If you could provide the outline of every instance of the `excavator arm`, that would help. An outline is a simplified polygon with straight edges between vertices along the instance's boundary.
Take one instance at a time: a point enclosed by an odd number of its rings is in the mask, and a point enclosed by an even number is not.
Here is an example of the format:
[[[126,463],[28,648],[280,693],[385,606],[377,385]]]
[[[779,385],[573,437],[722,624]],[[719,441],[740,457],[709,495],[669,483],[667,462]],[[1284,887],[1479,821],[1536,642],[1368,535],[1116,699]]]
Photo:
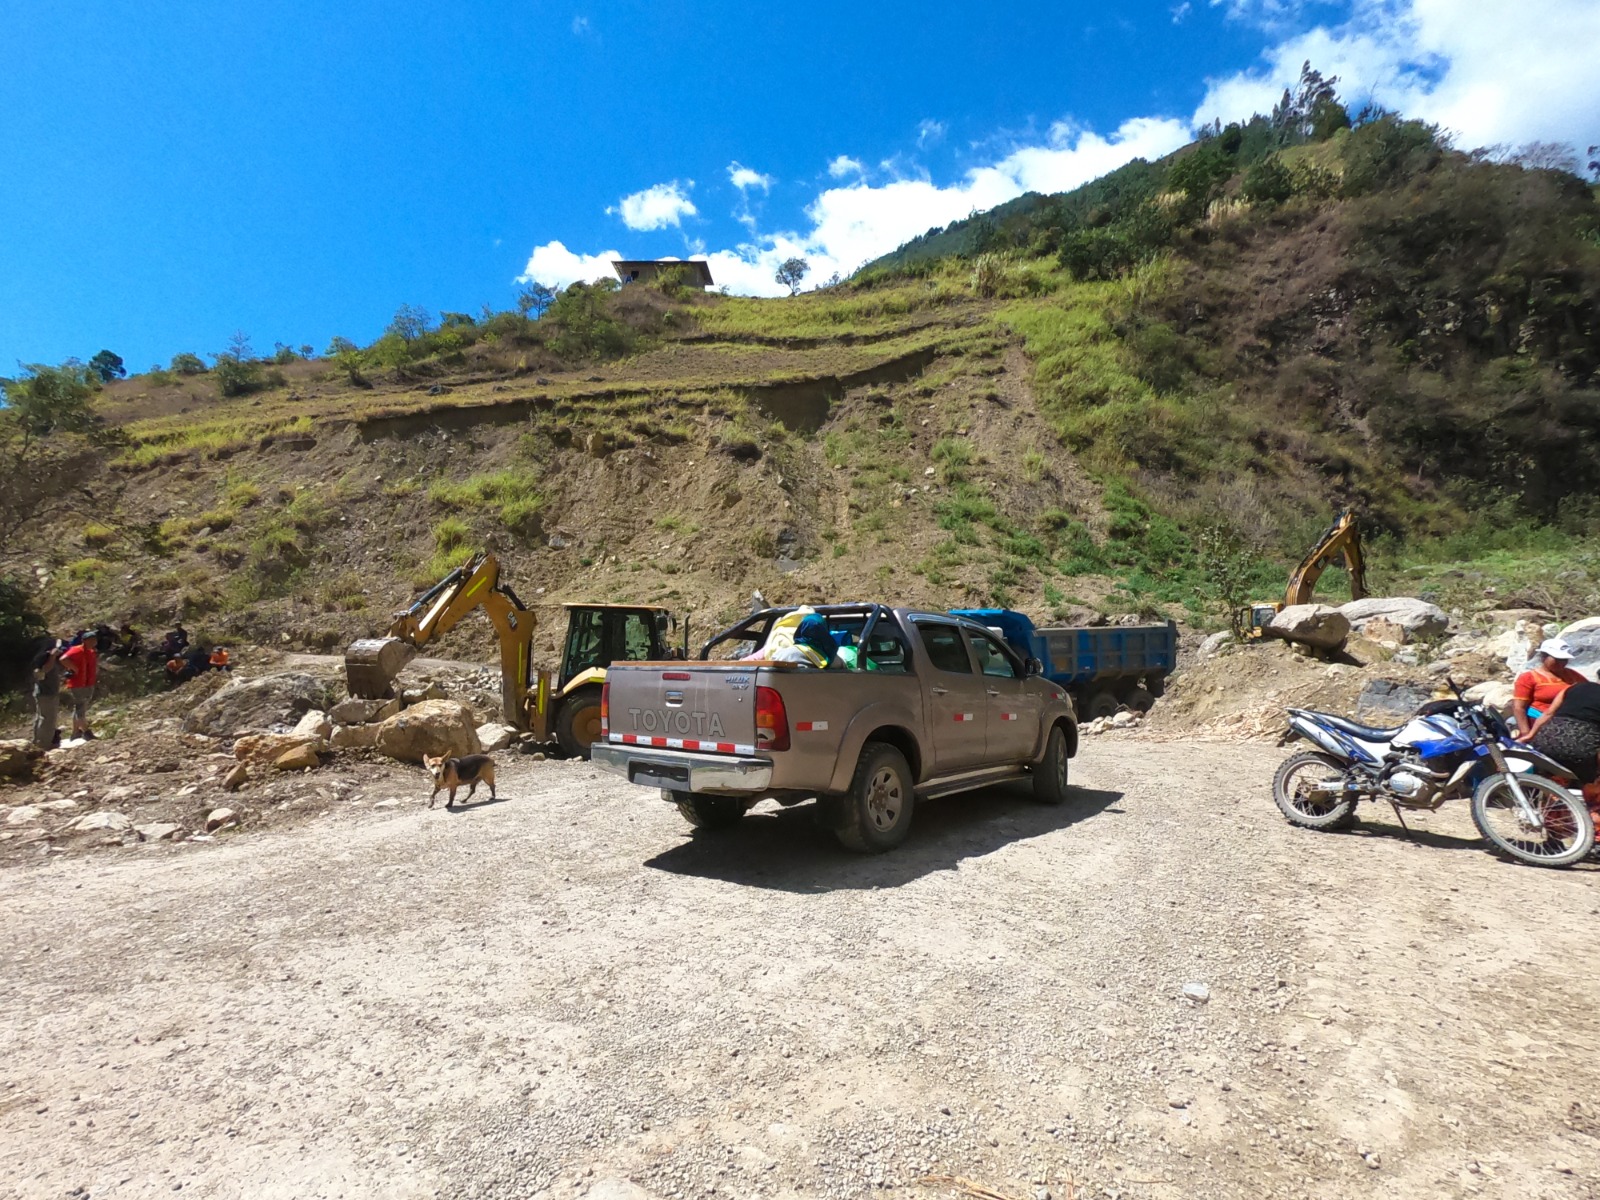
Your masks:
[[[1353,512],[1345,510],[1322,536],[1290,576],[1285,597],[1285,606],[1311,603],[1318,580],[1328,565],[1342,557],[1349,576],[1351,596],[1355,601],[1366,597],[1365,566],[1357,524]]]
[[[494,556],[483,552],[449,574],[406,609],[397,613],[385,637],[359,640],[346,649],[347,686],[352,696],[378,699],[392,695],[394,678],[418,649],[449,632],[464,617],[481,606],[495,629],[501,652],[502,704],[507,721],[521,729],[530,727],[531,642],[536,623],[535,615],[523,606],[509,587],[500,584],[498,563]]]

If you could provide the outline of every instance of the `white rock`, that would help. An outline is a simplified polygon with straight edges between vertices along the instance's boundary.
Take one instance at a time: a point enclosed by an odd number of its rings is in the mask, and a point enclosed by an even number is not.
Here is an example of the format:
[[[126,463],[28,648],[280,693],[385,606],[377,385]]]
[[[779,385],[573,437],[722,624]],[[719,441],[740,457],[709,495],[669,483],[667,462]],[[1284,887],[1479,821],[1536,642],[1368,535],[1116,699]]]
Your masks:
[[[329,742],[333,749],[356,749],[371,748],[376,745],[380,725],[372,724],[335,726]]]
[[[22,825],[39,819],[42,814],[42,809],[38,806],[24,805],[12,808],[6,818],[6,824],[10,826]]]
[[[490,722],[478,727],[476,732],[483,752],[488,753],[503,749],[511,745],[519,735],[519,731],[512,726],[496,722]]]
[[[389,798],[378,802],[372,806],[376,809],[388,809],[401,806],[402,802],[399,798]]]
[[[1339,610],[1326,605],[1309,604],[1288,606],[1275,615],[1264,631],[1264,636],[1323,649],[1335,649],[1343,645],[1350,631],[1351,623]]]
[[[224,807],[220,807],[210,811],[206,816],[205,827],[208,832],[220,829],[230,824],[235,823],[237,819],[234,810]]]
[[[1411,638],[1439,636],[1447,632],[1450,624],[1449,615],[1436,605],[1410,597],[1390,597],[1386,598],[1369,598],[1341,605],[1338,611],[1349,621],[1351,628],[1360,631],[1369,621],[1380,620],[1399,625]]]
[[[1210,998],[1210,990],[1208,985],[1199,981],[1192,981],[1185,984],[1183,988],[1184,997],[1196,1003],[1207,1003]]]
[[[1115,714],[1110,718],[1110,725],[1115,728],[1127,728],[1137,725],[1139,721],[1138,716],[1131,712],[1123,711]]]
[[[333,729],[333,724],[326,713],[320,710],[311,710],[304,714],[291,731],[293,736],[315,739],[319,741],[326,741]]]
[[[1233,643],[1235,639],[1231,631],[1223,630],[1207,636],[1202,642],[1196,653],[1201,662],[1214,656]]]
[[[43,802],[37,806],[42,810],[48,812],[64,812],[75,811],[78,807],[77,801],[69,797]]]
[[[1463,696],[1467,701],[1475,703],[1481,702],[1504,714],[1510,713],[1513,697],[1513,688],[1511,684],[1497,681],[1487,681],[1475,685],[1464,692]]]
[[[99,811],[83,816],[69,826],[75,832],[93,832],[97,831],[124,832],[132,828],[132,820],[126,814],[110,811]]]
[[[175,840],[182,837],[183,829],[179,824],[162,822],[135,826],[135,830],[145,841]]]

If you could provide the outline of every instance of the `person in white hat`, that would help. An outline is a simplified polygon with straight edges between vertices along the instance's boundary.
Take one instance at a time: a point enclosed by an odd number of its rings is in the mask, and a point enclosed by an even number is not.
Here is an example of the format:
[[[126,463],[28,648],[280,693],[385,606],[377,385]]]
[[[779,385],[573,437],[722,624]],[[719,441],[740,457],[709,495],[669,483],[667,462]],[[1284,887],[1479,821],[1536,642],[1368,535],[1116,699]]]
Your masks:
[[[1513,712],[1518,733],[1527,736],[1540,716],[1549,711],[1559,695],[1574,684],[1585,682],[1585,677],[1567,665],[1575,652],[1565,641],[1558,637],[1546,640],[1538,648],[1530,665],[1515,680],[1513,691]]]

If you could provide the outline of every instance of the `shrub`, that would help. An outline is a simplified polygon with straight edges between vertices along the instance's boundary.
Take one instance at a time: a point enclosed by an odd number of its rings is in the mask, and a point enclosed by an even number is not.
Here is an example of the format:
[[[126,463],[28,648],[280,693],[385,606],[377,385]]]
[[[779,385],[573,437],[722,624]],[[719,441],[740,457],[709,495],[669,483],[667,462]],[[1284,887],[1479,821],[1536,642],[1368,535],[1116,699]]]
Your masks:
[[[207,369],[205,364],[199,356],[190,352],[181,352],[174,355],[171,361],[170,370],[175,374],[182,376],[191,376],[205,373]]]
[[[429,490],[429,500],[442,507],[460,511],[491,509],[507,528],[520,532],[532,532],[543,503],[531,476],[517,471],[505,470],[470,478],[460,483],[436,482]]]
[[[217,357],[212,374],[216,380],[219,394],[224,397],[247,395],[260,390],[266,385],[261,364],[254,360],[239,359],[224,355]]]
[[[565,358],[606,358],[620,356],[630,349],[634,340],[632,331],[616,319],[612,307],[612,298],[617,289],[616,282],[607,280],[595,284],[575,283],[566,288],[548,309],[542,321],[554,330],[550,345],[555,352]]]
[[[1294,180],[1278,156],[1273,155],[1251,166],[1245,174],[1240,191],[1244,198],[1254,204],[1280,204],[1287,201],[1294,193]]]
[[[116,529],[108,525],[98,522],[91,522],[84,527],[83,536],[84,545],[97,549],[106,547],[117,539],[118,533]]]

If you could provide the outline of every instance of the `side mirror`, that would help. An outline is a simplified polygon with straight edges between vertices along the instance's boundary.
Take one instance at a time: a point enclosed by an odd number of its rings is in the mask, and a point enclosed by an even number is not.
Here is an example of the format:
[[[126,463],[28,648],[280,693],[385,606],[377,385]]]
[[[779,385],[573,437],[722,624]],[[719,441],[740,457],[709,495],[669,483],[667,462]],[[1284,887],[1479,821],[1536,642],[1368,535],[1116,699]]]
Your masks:
[[[1037,658],[1028,658],[1026,666],[1028,676],[1038,676],[1043,674],[1043,664],[1041,660]]]

